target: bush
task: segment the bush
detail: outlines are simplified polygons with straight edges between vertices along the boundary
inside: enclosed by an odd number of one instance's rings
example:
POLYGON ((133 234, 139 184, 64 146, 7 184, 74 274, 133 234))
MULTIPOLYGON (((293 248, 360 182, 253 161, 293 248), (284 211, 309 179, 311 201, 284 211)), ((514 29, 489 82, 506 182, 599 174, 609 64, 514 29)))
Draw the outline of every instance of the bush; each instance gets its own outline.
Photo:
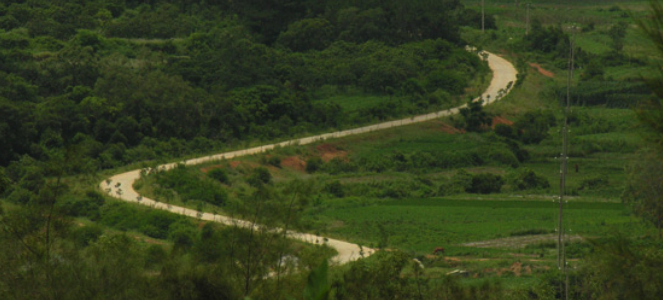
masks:
POLYGON ((465 170, 460 168, 450 181, 441 185, 438 190, 438 196, 446 196, 465 192, 465 191, 471 187, 472 181, 472 175, 465 170))
POLYGON ((182 165, 179 165, 172 170, 165 172, 161 172, 157 174, 157 183, 161 186, 175 190, 180 196, 183 201, 194 200, 198 200, 216 205, 224 205, 227 199, 227 194, 223 187, 215 182, 208 179, 202 179, 198 176, 182 165))
POLYGON ((606 175, 600 175, 593 177, 582 180, 580 184, 579 190, 590 189, 594 189, 602 187, 608 186, 609 183, 608 178, 606 175))
POLYGON ((326 192, 338 198, 340 198, 344 197, 344 193, 343 186, 338 180, 336 180, 332 182, 327 184, 324 189, 326 192))
POLYGON ((509 125, 503 124, 496 124, 494 128, 494 132, 498 135, 506 138, 513 139, 517 138, 516 133, 513 127, 509 125))
POLYGON ((252 174, 251 174, 247 180, 248 184, 254 187, 262 186, 261 185, 270 183, 272 178, 271 174, 270 173, 268 169, 261 167, 259 167, 254 169, 252 174))
POLYGON ((530 169, 525 168, 516 171, 510 175, 508 179, 508 183, 512 189, 517 190, 540 189, 545 189, 550 187, 548 180, 544 177, 536 173, 530 169))
POLYGON ((281 160, 279 157, 275 156, 272 156, 267 159, 267 163, 275 167, 280 168, 281 168, 281 160))
POLYGON ((519 167, 519 161, 517 157, 509 149, 501 148, 497 146, 492 146, 487 154, 489 159, 499 165, 508 166, 515 168, 519 167))
POLYGON ((465 191, 472 193, 479 193, 483 194, 496 193, 500 192, 504 181, 501 176, 489 173, 484 173, 480 174, 477 174, 472 177, 470 188, 465 191))
POLYGON ((80 247, 85 247, 94 242, 103 234, 103 230, 100 226, 94 225, 84 226, 73 229, 71 233, 71 237, 76 244, 80 247))
POLYGON ((324 163, 321 158, 317 157, 311 157, 313 158, 309 158, 306 162, 306 172, 310 174, 314 173, 320 169, 323 165, 324 163))
POLYGON ((554 115, 549 111, 540 111, 542 110, 534 112, 528 112, 518 118, 514 124, 514 127, 517 131, 519 139, 526 144, 537 144, 549 136, 548 132, 551 126, 554 126, 556 123, 554 115))
POLYGON ((208 177, 222 183, 228 183, 229 181, 228 177, 226 173, 223 169, 219 168, 214 168, 207 173, 207 177, 208 177))

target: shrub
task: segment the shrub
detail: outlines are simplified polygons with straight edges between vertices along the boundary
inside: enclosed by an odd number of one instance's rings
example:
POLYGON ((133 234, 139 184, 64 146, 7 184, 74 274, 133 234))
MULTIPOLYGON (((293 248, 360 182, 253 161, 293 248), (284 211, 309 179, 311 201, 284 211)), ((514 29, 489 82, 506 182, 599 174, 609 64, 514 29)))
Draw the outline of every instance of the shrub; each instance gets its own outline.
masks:
POLYGON ((534 112, 528 112, 518 118, 514 124, 514 127, 517 131, 520 140, 526 144, 537 144, 549 136, 548 132, 551 126, 554 126, 556 123, 554 115, 549 111, 540 111, 542 110, 534 112))
POLYGON ((514 153, 507 149, 498 147, 499 146, 494 146, 490 148, 487 154, 489 159, 499 165, 509 166, 515 168, 519 167, 519 162, 518 158, 514 154, 514 153))
POLYGON ((222 183, 227 183, 229 182, 228 177, 226 173, 223 169, 219 168, 214 168, 207 173, 207 177, 208 177, 222 183))
POLYGON ((268 169, 261 167, 259 167, 254 169, 252 174, 251 174, 247 180, 247 183, 252 186, 256 187, 261 186, 261 185, 270 183, 272 178, 271 174, 268 169))
POLYGON ((317 157, 311 157, 313 158, 309 158, 306 162, 306 172, 310 174, 314 173, 320 169, 323 165, 324 163, 321 158, 317 157))
POLYGON ((438 196, 446 196, 465 192, 465 191, 471 187, 472 181, 472 175, 465 170, 460 168, 450 181, 441 185, 438 190, 438 196))
POLYGON ((80 247, 85 247, 97 240, 97 238, 103 234, 103 230, 100 226, 94 225, 90 225, 88 226, 78 227, 72 230, 71 235, 74 242, 80 247))
POLYGON ((504 124, 496 124, 494 128, 494 132, 498 135, 503 137, 512 139, 517 138, 516 133, 513 128, 514 127, 504 124))
POLYGON ((267 159, 267 163, 275 167, 280 168, 281 166, 281 159, 279 157, 275 156, 272 156, 267 159))
POLYGON ((609 183, 608 179, 606 175, 599 175, 594 177, 593 177, 582 180, 580 184, 579 190, 590 189, 594 189, 607 186, 609 183))
POLYGON ((337 180, 327 184, 324 189, 326 192, 338 198, 340 198, 344 197, 344 192, 343 185, 337 180))
POLYGON ((515 190, 521 190, 536 189, 540 188, 544 189, 550 187, 548 180, 544 177, 536 173, 530 169, 525 168, 516 171, 510 175, 507 181, 511 188, 515 190))
POLYGON ((473 193, 479 193, 484 194, 495 193, 500 192, 504 181, 501 176, 489 173, 484 173, 480 174, 477 174, 472 177, 470 188, 465 191, 473 193))

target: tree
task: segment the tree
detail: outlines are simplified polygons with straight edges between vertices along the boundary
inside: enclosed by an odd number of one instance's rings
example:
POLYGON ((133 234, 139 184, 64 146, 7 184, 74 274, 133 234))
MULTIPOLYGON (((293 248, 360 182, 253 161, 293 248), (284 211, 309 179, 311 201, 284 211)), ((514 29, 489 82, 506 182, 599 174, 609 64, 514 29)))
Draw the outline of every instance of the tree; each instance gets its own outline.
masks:
POLYGON ((644 219, 654 225, 659 230, 659 238, 663 237, 663 185, 660 183, 663 182, 663 159, 659 153, 655 153, 645 150, 642 156, 630 166, 629 177, 624 191, 622 195, 622 200, 627 203, 631 204, 634 208, 636 213, 644 219))
POLYGON ((553 114, 549 111, 545 111, 539 110, 540 111, 528 112, 520 116, 514 123, 514 127, 518 134, 519 139, 525 144, 537 144, 549 136, 549 127, 555 125, 555 119, 553 114))
POLYGON ((287 31, 280 34, 277 42, 285 46, 294 51, 303 52, 309 50, 321 50, 326 48, 333 40, 333 36, 335 31, 332 24, 324 18, 315 18, 313 19, 303 19, 290 24, 287 31))
POLYGON ((624 46, 624 41, 626 36, 626 32, 628 28, 628 24, 624 21, 620 21, 609 28, 608 33, 612 41, 610 45, 613 51, 617 54, 621 53, 624 46))
POLYGON ((460 109, 460 113, 463 118, 463 128, 468 131, 472 131, 477 132, 483 131, 487 129, 491 122, 491 117, 483 109, 483 99, 476 101, 472 101, 468 102, 467 106, 460 109))
POLYGON ((483 194, 496 193, 500 192, 501 188, 504 183, 504 180, 501 176, 489 173, 482 173, 473 175, 470 187, 465 191, 472 193, 479 193, 483 194))

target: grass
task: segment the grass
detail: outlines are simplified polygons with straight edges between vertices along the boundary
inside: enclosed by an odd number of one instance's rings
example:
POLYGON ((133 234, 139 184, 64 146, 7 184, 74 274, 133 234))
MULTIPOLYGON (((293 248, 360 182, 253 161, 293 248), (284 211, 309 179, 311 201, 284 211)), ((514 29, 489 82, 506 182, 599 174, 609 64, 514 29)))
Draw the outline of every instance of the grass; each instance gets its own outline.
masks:
MULTIPOLYGON (((444 246, 447 250, 447 255, 461 255, 469 251, 463 243, 507 237, 512 233, 530 229, 543 228, 554 230, 557 218, 556 203, 539 201, 530 201, 456 200, 431 198, 433 199, 408 199, 392 200, 366 205, 359 203, 351 205, 345 205, 337 209, 331 204, 331 208, 320 213, 315 217, 336 221, 338 225, 328 229, 329 235, 345 238, 375 246, 386 236, 390 247, 427 254, 437 247, 444 246)), ((575 202, 567 205, 567 223, 574 233, 589 236, 601 236, 614 227, 623 227, 636 222, 625 207, 619 203, 607 203, 575 202)))

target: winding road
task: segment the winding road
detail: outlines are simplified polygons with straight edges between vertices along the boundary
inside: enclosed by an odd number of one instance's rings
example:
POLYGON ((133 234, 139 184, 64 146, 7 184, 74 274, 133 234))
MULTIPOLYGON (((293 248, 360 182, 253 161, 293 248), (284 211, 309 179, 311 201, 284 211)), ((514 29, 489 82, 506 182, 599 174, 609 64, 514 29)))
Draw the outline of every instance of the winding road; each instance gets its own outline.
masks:
MULTIPOLYGON (((455 114, 466 105, 464 105, 455 108, 393 121, 342 131, 335 132, 251 148, 192 159, 180 162, 186 165, 194 165, 212 161, 216 161, 260 153, 279 147, 308 144, 331 138, 337 138, 417 123, 455 114)), ((210 213, 201 213, 195 210, 166 204, 139 195, 133 188, 133 183, 140 178, 141 168, 112 176, 100 183, 99 187, 110 196, 118 199, 172 212, 179 214, 204 220, 217 222, 227 225, 233 225, 248 228, 261 225, 210 213)), ((482 96, 486 101, 484 105, 498 100, 507 94, 515 83, 517 72, 513 65, 504 59, 489 52, 485 52, 489 66, 493 73, 493 77, 489 86, 482 96)), ((373 254, 375 250, 344 241, 333 239, 311 234, 288 231, 287 237, 310 243, 324 243, 337 251, 338 255, 334 257, 333 262, 343 264, 373 254)), ((167 170, 174 167, 179 163, 171 163, 158 166, 161 170, 167 170)))

